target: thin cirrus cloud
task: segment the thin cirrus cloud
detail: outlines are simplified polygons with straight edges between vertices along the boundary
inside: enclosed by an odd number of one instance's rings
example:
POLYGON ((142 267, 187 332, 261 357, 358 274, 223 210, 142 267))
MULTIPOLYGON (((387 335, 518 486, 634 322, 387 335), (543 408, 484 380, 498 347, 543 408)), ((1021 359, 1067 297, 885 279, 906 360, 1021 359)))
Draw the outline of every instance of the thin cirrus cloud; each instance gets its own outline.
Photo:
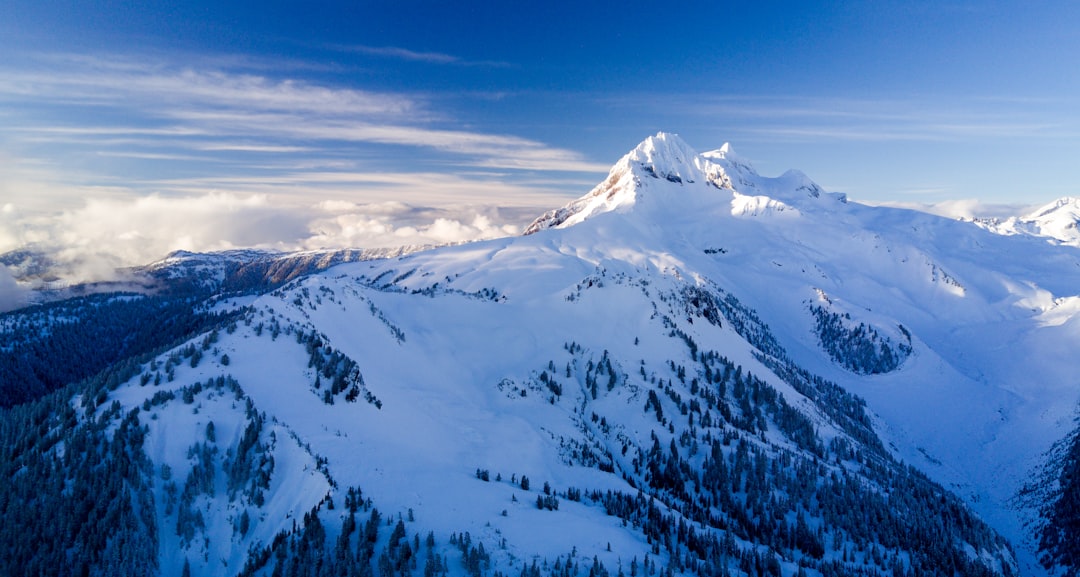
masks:
POLYGON ((446 54, 434 52, 420 52, 398 47, 377 47, 361 45, 353 45, 349 46, 340 46, 335 48, 344 51, 348 51, 383 57, 395 58, 406 60, 442 64, 454 64, 462 61, 457 57, 446 54))
MULTIPOLYGON (((464 176, 435 172, 411 172, 328 170, 313 169, 262 175, 210 176, 153 181, 153 183, 184 195, 199 196, 219 191, 243 191, 279 199, 290 197, 355 202, 358 197, 363 198, 366 204, 408 200, 407 204, 432 207, 470 205, 520 209, 537 214, 551 208, 553 193, 549 183, 543 181, 507 182, 498 173, 490 175, 474 174, 464 176)), ((286 200, 283 205, 295 202, 286 200)))
POLYGON ((12 125, 11 130, 58 140, 113 136, 159 136, 190 137, 195 148, 208 146, 198 139, 276 138, 293 142, 255 142, 245 150, 254 151, 309 146, 294 140, 325 141, 323 145, 349 143, 392 144, 432 149, 457 155, 460 164, 523 169, 598 172, 606 167, 585 161, 580 154, 519 137, 432 127, 432 123, 450 121, 444 113, 436 112, 427 100, 413 95, 324 86, 305 81, 213 70, 203 71, 109 59, 84 57, 72 60, 52 59, 47 62, 59 63, 61 69, 33 71, 0 67, 0 97, 17 104, 84 110, 89 107, 104 111, 124 111, 117 125, 12 125), (75 63, 74 70, 62 66, 75 63))
POLYGON ((351 142, 419 147, 459 155, 458 164, 468 166, 529 170, 603 173, 609 168, 606 164, 586 161, 579 153, 563 149, 554 148, 529 139, 511 136, 413 126, 389 123, 373 123, 358 119, 314 118, 285 113, 267 113, 240 111, 175 110, 168 113, 172 119, 238 134, 269 137, 283 137, 305 141, 351 142))
POLYGON ((782 140, 805 141, 821 141, 825 140, 867 142, 924 142, 965 140, 975 138, 998 138, 1027 137, 1036 133, 1046 133, 1060 127, 1050 123, 967 123, 928 122, 920 124, 870 124, 839 126, 833 125, 777 126, 746 129, 750 133, 782 140))
POLYGON ((339 51, 359 53, 367 55, 422 63, 467 66, 502 68, 511 67, 510 63, 500 61, 480 60, 468 60, 452 55, 436 52, 422 52, 399 47, 387 46, 379 47, 353 44, 346 46, 332 46, 331 48, 339 51))
MULTIPOLYGON (((731 135, 742 141, 797 142, 939 142, 962 143, 987 138, 1067 140, 1075 138, 1078 130, 1066 112, 1072 105, 1068 100, 1046 98, 1022 100, 982 95, 925 98, 915 95, 903 97, 829 97, 721 94, 683 94, 664 97, 680 117, 717 119, 731 135)), ((651 108, 658 97, 653 94, 639 94, 607 99, 611 106, 642 112, 651 108)))
POLYGON ((396 116, 418 114, 415 100, 403 95, 323 86, 293 79, 274 79, 263 75, 233 72, 218 69, 204 70, 138 61, 128 58, 61 55, 41 58, 32 69, 4 66, 4 74, 0 81, 0 94, 43 99, 59 104, 114 106, 122 103, 138 105, 147 112, 166 110, 171 106, 186 104, 216 108, 239 108, 259 110, 283 110, 333 114, 396 116))

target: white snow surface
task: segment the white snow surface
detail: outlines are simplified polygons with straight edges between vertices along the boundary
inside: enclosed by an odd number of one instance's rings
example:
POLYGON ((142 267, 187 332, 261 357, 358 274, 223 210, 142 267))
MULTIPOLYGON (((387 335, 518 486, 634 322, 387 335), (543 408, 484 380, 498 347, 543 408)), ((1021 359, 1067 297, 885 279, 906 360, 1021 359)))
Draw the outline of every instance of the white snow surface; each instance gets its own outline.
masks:
MULTIPOLYGON (((551 360, 560 375, 564 366, 610 354, 627 374, 637 373, 636 358, 662 374, 663 360, 684 354, 652 313, 656 295, 683 286, 718 286, 755 310, 798 364, 867 399, 887 446, 951 490, 1017 547, 1023 574, 1041 574, 1023 523, 1031 512, 1018 510, 1012 499, 1051 444, 1073 428, 1080 391, 1080 247, 1027 234, 1000 235, 978 225, 902 209, 865 206, 823 191, 800 171, 764 178, 726 146, 700 156, 676 135, 661 133, 648 139, 616 163, 606 180, 579 200, 537 219, 527 235, 443 248, 392 259, 341 265, 254 300, 254 324, 221 336, 214 354, 196 368, 180 365, 174 382, 141 388, 137 378, 112 395, 134 408, 163 388, 176 388, 220 374, 232 374, 276 433, 278 476, 254 529, 241 539, 228 524, 237 509, 216 505, 207 512, 209 544, 196 555, 181 551, 171 527, 163 527, 163 572, 169 575, 187 554, 194 568, 240 567, 249 544, 268 542, 276 531, 330 495, 340 504, 347 486, 359 486, 386 517, 414 510, 419 534, 461 532, 508 545, 494 554, 505 573, 519 561, 567 554, 575 545, 586 560, 596 554, 609 568, 650 550, 643 538, 596 508, 563 500, 557 513, 536 509, 535 498, 542 485, 631 491, 625 481, 573 462, 561 441, 587 439, 597 426, 576 412, 587 392, 576 382, 555 403, 533 385, 551 360), (912 335, 913 352, 897 371, 882 375, 857 375, 835 364, 818 344, 808 306, 823 296, 852 318, 895 336, 901 326, 912 335), (331 346, 357 361, 368 390, 383 403, 323 403, 304 351, 291 333, 254 335, 259 322, 318 331, 331 346), (336 488, 316 468, 316 456, 325 458, 336 488), (533 482, 528 492, 509 481, 524 474, 533 482), (488 484, 474 477, 476 468, 491 470, 488 484), (584 349, 575 356, 564 349, 571 341, 584 349)), ((165 405, 151 427, 147 449, 156 464, 168 464, 181 481, 191 466, 185 452, 213 419, 222 451, 244 430, 244 405, 224 395, 165 405)), ((761 375, 797 406, 800 396, 753 359, 753 348, 730 328, 693 322, 684 315, 675 322, 698 342, 761 375)), ((627 385, 593 402, 621 415, 622 432, 645 444, 655 424, 641 412, 642 391, 627 385)), ((1055 215, 1054 210, 1032 217, 1040 234, 1064 234, 1055 215)), ((1075 220, 1077 203, 1060 205, 1075 220)))

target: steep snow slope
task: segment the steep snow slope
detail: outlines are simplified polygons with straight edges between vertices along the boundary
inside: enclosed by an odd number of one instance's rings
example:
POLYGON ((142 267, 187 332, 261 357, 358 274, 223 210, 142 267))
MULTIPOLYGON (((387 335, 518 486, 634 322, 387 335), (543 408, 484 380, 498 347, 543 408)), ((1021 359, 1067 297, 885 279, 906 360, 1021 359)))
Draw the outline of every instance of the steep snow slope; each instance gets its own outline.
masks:
MULTIPOLYGON (((392 259, 344 264, 254 299, 242 322, 140 366, 138 375, 90 404, 141 407, 150 424, 145 449, 155 467, 162 574, 177 574, 186 560, 195 573, 234 572, 274 547, 280 531, 304 530, 317 506, 331 544, 344 529, 337 513, 355 486, 391 521, 408 518, 407 535, 433 533, 454 574, 471 571, 450 534, 487 544, 491 571, 518 575, 535 559, 548 575, 576 559, 633 575, 648 556, 665 571, 704 574, 710 571, 836 574, 952 571, 1040 572, 1011 498, 1051 443, 1068 432, 1080 392, 1076 385, 1080 250, 1027 237, 995 235, 974 225, 909 211, 866 207, 822 190, 801 172, 764 178, 727 146, 700 156, 675 135, 658 133, 617 162, 607 179, 584 197, 537 219, 526 236, 444 248, 392 259), (1017 557, 948 496, 893 460, 889 453, 917 466, 958 495, 1018 548, 1017 557), (872 413, 827 380, 863 396, 872 413)), ((384 534, 377 546, 400 557, 384 534)))

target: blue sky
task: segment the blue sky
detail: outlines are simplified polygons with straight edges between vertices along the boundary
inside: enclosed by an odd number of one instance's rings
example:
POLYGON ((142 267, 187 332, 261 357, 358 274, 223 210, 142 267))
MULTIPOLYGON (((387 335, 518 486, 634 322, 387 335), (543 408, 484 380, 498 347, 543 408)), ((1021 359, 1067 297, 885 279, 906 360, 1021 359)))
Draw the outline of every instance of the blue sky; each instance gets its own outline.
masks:
POLYGON ((925 204, 993 211, 993 204, 1021 208, 1078 193, 1073 177, 1080 125, 1080 4, 1065 2, 808 2, 569 3, 535 2, 104 2, 0 0, 0 252, 30 243, 53 248, 61 258, 106 267, 155 259, 172 249, 210 250, 251 245, 285 249, 456 241, 512 233, 538 213, 586 193, 620 156, 657 130, 676 132, 701 152, 729 142, 766 176, 799 167, 822 186, 866 202, 925 204))

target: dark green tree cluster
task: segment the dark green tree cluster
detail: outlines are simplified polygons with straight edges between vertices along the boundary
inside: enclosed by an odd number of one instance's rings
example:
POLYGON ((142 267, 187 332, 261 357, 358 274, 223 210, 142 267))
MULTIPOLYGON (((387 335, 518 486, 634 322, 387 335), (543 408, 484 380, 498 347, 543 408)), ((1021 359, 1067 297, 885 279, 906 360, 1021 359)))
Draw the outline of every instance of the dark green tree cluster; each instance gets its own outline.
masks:
POLYGON ((538 495, 536 502, 537 508, 541 510, 557 511, 559 507, 559 501, 557 497, 549 493, 544 495, 538 495))
POLYGON ((1044 469, 1031 484, 1024 488, 1020 496, 1023 503, 1037 510, 1040 518, 1037 531, 1041 556, 1040 560, 1048 569, 1059 568, 1069 577, 1080 576, 1080 426, 1056 443, 1047 454, 1044 469))
POLYGON ((230 319, 232 315, 199 311, 199 305, 207 295, 173 294, 153 296, 111 293, 75 298, 22 309, 0 315, 0 369, 0 406, 8 407, 35 399, 68 384, 78 382, 95 375, 116 362, 154 351, 189 338, 230 319))
POLYGON ((188 451, 188 458, 193 461, 192 467, 184 483, 177 510, 176 534, 180 537, 182 546, 191 543, 196 533, 204 531, 206 527, 201 508, 195 507, 195 500, 201 495, 205 495, 211 498, 214 496, 214 483, 216 467, 214 461, 217 450, 212 444, 201 442, 190 447, 188 451))
MULTIPOLYGON (((341 518, 341 531, 331 544, 320 516, 321 505, 304 515, 302 525, 290 531, 279 533, 270 546, 253 554, 239 575, 243 577, 266 574, 284 577, 408 577, 419 574, 421 563, 424 577, 447 577, 449 567, 446 558, 437 552, 434 535, 430 533, 422 542, 418 533, 409 539, 404 519, 397 519, 384 546, 379 550, 380 528, 388 523, 370 501, 364 499, 359 488, 349 488, 346 493, 345 508, 341 518), (361 523, 357 518, 367 513, 367 520, 361 523)), ((481 543, 480 547, 465 545, 463 562, 471 575, 473 565, 486 568, 489 561, 481 543)), ((452 544, 460 546, 456 534, 452 539, 452 544)))
POLYGON ((457 546, 461 553, 462 557, 462 564, 467 574, 471 577, 482 577, 485 571, 490 568, 490 555, 488 554, 482 541, 474 543, 469 532, 467 531, 459 535, 453 533, 450 538, 450 544, 457 546))
POLYGON ((227 477, 227 488, 230 500, 235 499, 238 492, 246 494, 252 504, 260 508, 265 502, 264 494, 269 488, 275 464, 274 459, 266 443, 262 440, 263 426, 266 417, 255 409, 250 399, 245 399, 248 422, 236 446, 227 449, 224 467, 227 477))
POLYGON ((321 394, 325 404, 333 404, 335 398, 342 394, 347 402, 356 402, 362 395, 365 401, 381 409, 382 403, 367 388, 356 361, 325 343, 324 338, 313 330, 309 333, 297 331, 297 342, 304 344, 309 356, 308 367, 315 370, 316 376, 314 387, 321 394))
POLYGON ((710 322, 719 326, 721 318, 726 319, 731 327, 750 344, 765 354, 776 356, 785 354, 783 348, 772 334, 767 324, 762 321, 754 310, 744 305, 734 295, 710 284, 712 291, 699 287, 687 287, 683 289, 682 299, 689 311, 699 311, 700 315, 710 322), (691 304, 696 300, 698 305, 691 304))
MULTIPOLYGON (((552 562, 545 558, 541 561, 533 560, 531 564, 524 564, 519 573, 519 577, 611 577, 613 574, 598 557, 594 556, 591 561, 578 555, 575 549, 565 556, 559 556, 552 562)), ((661 568, 646 555, 645 562, 640 567, 636 557, 631 560, 627 574, 621 564, 617 570, 618 577, 649 577, 659 575, 663 577, 674 577, 670 568, 661 568)), ((493 577, 505 577, 500 572, 496 571, 493 577)))
MULTIPOLYGON (((896 370, 899 366, 911 353, 910 337, 907 341, 895 345, 890 338, 882 335, 874 328, 863 323, 854 324, 849 314, 839 314, 817 305, 812 305, 810 309, 815 321, 815 330, 821 345, 834 361, 851 371, 860 374, 883 374, 896 370)), ((900 327, 904 334, 908 335, 907 330, 900 327)))
POLYGON ((156 576, 158 540, 151 478, 152 466, 142 450, 145 433, 138 408, 122 416, 119 404, 114 403, 96 417, 80 420, 69 401, 72 390, 70 386, 57 393, 0 412, 0 520, 0 574, 7 575, 113 575, 156 576))

